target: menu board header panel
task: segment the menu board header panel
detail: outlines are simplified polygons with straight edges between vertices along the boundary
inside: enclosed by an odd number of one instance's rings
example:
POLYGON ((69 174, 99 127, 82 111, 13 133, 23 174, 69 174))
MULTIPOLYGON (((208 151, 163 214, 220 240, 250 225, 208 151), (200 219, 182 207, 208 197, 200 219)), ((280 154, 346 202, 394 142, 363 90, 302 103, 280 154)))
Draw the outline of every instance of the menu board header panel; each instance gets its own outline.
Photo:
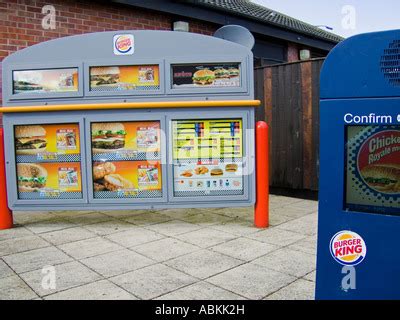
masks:
POLYGON ((192 64, 174 64, 171 66, 172 78, 172 89, 191 88, 216 88, 239 87, 241 86, 241 63, 194 63, 192 64))
POLYGON ((400 215, 400 126, 347 126, 346 130, 347 136, 347 151, 346 194, 345 207, 350 210, 374 213, 397 211, 400 215))
POLYGON ((13 88, 12 91, 13 95, 38 94, 69 93, 78 92, 79 88, 78 81, 78 68, 61 68, 57 69, 47 69, 25 70, 12 71, 13 88))

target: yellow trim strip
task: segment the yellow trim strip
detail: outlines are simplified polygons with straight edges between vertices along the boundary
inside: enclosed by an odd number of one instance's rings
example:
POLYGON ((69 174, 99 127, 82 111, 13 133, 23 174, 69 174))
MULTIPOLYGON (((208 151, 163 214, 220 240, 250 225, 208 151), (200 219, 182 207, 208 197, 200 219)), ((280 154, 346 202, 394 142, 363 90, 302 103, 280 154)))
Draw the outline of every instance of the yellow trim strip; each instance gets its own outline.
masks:
POLYGON ((0 113, 13 113, 36 112, 65 111, 95 110, 131 109, 161 108, 183 108, 206 107, 256 107, 262 103, 258 100, 224 100, 220 101, 184 101, 162 102, 145 102, 123 103, 92 104, 81 104, 59 105, 26 106, 12 107, 0 107, 0 113))

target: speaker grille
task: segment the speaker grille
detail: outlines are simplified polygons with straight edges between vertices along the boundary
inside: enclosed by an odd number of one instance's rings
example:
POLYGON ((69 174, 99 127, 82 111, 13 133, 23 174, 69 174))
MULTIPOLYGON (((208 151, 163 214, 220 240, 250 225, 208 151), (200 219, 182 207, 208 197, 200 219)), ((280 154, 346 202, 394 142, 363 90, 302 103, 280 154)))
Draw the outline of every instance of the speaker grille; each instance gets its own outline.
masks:
POLYGON ((385 79, 387 79, 390 84, 394 86, 400 86, 400 40, 395 40, 390 43, 388 48, 384 50, 384 54, 381 57, 380 65, 381 71, 384 75, 385 79))

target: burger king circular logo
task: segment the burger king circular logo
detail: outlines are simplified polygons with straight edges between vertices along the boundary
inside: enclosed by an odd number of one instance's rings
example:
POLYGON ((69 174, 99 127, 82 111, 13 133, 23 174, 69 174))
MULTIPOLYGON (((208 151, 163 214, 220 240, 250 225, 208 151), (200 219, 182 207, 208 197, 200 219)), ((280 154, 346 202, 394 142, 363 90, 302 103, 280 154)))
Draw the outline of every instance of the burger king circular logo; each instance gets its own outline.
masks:
POLYGON ((363 261, 365 257, 367 252, 367 248, 365 243, 362 237, 358 234, 354 232, 350 231, 340 231, 331 238, 330 245, 330 251, 333 258, 339 263, 343 265, 349 266, 353 266, 357 265, 363 261))
POLYGON ((133 52, 134 44, 134 40, 133 35, 127 34, 125 35, 118 35, 114 36, 114 53, 117 54, 121 55, 126 54, 132 54, 133 52))

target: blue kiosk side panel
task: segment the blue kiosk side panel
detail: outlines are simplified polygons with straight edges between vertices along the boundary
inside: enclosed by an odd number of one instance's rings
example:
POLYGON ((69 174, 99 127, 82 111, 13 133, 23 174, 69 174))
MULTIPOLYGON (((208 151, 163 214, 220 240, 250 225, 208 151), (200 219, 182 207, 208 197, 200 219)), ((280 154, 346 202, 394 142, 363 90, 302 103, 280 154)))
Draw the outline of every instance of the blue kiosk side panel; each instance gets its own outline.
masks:
POLYGON ((400 252, 398 248, 400 240, 400 81, 395 80, 400 78, 400 30, 362 35, 351 38, 338 45, 327 58, 321 76, 320 135, 320 169, 317 272, 316 299, 400 299, 400 252))

